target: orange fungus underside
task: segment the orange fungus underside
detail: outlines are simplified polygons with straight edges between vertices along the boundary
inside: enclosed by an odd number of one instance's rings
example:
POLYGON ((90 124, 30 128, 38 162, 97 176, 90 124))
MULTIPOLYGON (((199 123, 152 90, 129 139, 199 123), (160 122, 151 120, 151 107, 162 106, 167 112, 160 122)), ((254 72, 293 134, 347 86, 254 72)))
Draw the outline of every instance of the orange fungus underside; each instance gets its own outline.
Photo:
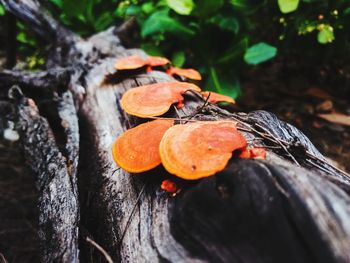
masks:
POLYGON ((209 97, 208 101, 211 103, 224 102, 225 102, 233 104, 235 103, 235 100, 228 96, 224 95, 214 92, 202 92, 202 94, 204 98, 208 98, 208 95, 209 97), (209 95, 210 94, 210 97, 209 95))
POLYGON ((155 56, 149 56, 147 59, 147 61, 148 65, 152 67, 163 66, 170 63, 170 62, 167 58, 155 56))
POLYGON ((198 179, 212 175, 219 171, 223 170, 232 156, 234 150, 246 147, 247 143, 245 139, 236 128, 236 122, 230 121, 216 121, 214 122, 199 122, 173 126, 165 132, 160 144, 160 155, 162 163, 167 171, 181 178, 188 180, 193 180, 198 179))
POLYGON ((153 116, 160 116, 168 111, 172 104, 177 103, 181 103, 184 99, 182 95, 184 93, 188 90, 200 91, 199 87, 193 84, 184 82, 179 82, 175 81, 173 82, 159 83, 137 87, 129 90, 125 93, 123 95, 120 101, 122 109, 128 113, 128 114, 136 116, 145 118, 153 116))
POLYGON ((202 78, 199 72, 193 69, 183 69, 175 67, 171 67, 167 70, 167 74, 172 75, 170 76, 176 75, 184 77, 190 79, 197 80, 201 80, 202 78))
POLYGON ((141 57, 135 55, 131 55, 133 56, 130 56, 119 59, 115 65, 115 68, 118 70, 130 70, 140 68, 146 65, 147 65, 147 60, 141 57))
POLYGON ((123 169, 129 172, 138 173, 146 171, 156 167, 161 163, 159 152, 159 146, 161 139, 168 128, 169 129, 173 124, 173 120, 155 120, 140 125, 134 128, 128 130, 119 137, 112 146, 112 152, 114 161, 123 169))
POLYGON ((115 65, 116 70, 131 70, 140 68, 145 66, 154 67, 159 66, 163 66, 170 63, 170 62, 167 58, 152 56, 145 58, 135 55, 133 55, 119 59, 115 65))

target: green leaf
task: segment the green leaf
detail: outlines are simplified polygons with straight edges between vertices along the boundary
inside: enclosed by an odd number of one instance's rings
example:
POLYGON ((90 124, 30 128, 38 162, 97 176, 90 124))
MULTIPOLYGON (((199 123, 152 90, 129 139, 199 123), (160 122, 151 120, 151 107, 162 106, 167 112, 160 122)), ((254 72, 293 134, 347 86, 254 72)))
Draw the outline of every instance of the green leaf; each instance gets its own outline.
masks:
POLYGON ((141 31, 141 35, 142 37, 146 37, 153 34, 169 32, 170 33, 184 37, 184 36, 193 35, 195 34, 195 32, 182 24, 178 21, 168 16, 168 12, 167 10, 163 10, 154 13, 146 20, 142 26, 141 31))
POLYGON ((254 45, 247 49, 244 55, 244 59, 247 64, 256 65, 260 63, 268 60, 276 56, 277 52, 277 48, 263 42, 254 45))
POLYGON ((281 12, 284 13, 289 13, 297 10, 300 0, 278 0, 278 4, 281 12))
POLYGON ((205 18, 211 14, 215 13, 219 9, 223 6, 224 2, 224 0, 197 0, 196 3, 196 9, 195 9, 198 15, 205 18))
POLYGON ((94 27, 97 32, 99 32, 105 29, 110 25, 112 24, 113 20, 114 20, 113 15, 111 12, 105 12, 97 18, 97 19, 94 23, 94 27))
POLYGON ((240 27, 239 23, 237 19, 233 17, 224 17, 219 23, 220 28, 224 29, 222 30, 226 30, 236 33, 234 34, 238 34, 240 27))
POLYGON ((126 16, 131 16, 140 14, 142 10, 142 8, 138 6, 132 5, 134 6, 130 6, 126 8, 125 13, 126 16))
POLYGON ((160 48, 154 45, 154 43, 143 43, 145 44, 141 44, 141 49, 145 51, 148 55, 155 56, 163 56, 163 54, 160 48))
POLYGON ((152 2, 149 2, 142 4, 141 8, 142 10, 145 14, 149 14, 152 13, 155 9, 155 8, 152 2))
POLYGON ((57 6, 57 7, 62 8, 62 0, 50 0, 50 2, 51 2, 57 6))
POLYGON ((238 61, 238 57, 242 57, 246 50, 248 46, 248 40, 246 36, 245 38, 243 38, 234 45, 224 52, 220 58, 218 59, 216 63, 219 64, 226 64, 233 63, 237 61, 238 61))
POLYGON ((1 3, 0 5, 0 16, 6 15, 5 14, 5 9, 1 3))
POLYGON ((334 38, 335 40, 334 34, 332 28, 333 27, 326 27, 320 31, 319 32, 317 36, 317 39, 320 44, 325 44, 333 42, 334 38))
POLYGON ((172 57, 172 64, 177 67, 182 67, 185 62, 186 58, 185 57, 185 53, 182 51, 178 51, 174 53, 172 57))
POLYGON ((216 69, 217 68, 211 67, 209 69, 209 77, 205 87, 207 91, 208 90, 214 91, 231 97, 235 99, 236 98, 240 95, 241 91, 240 90, 240 85, 238 80, 235 75, 225 74, 220 75, 216 69), (230 75, 229 79, 227 76, 229 76, 230 75))
POLYGON ((64 14, 68 17, 81 17, 84 13, 85 8, 88 4, 87 0, 78 0, 74 1, 70 0, 62 0, 62 10, 64 14))
POLYGON ((28 37, 26 33, 21 31, 17 34, 16 38, 18 42, 32 46, 35 46, 36 45, 36 41, 35 40, 28 37))
POLYGON ((183 15, 189 15, 192 11, 195 6, 193 2, 193 0, 167 0, 167 5, 177 13, 183 15))

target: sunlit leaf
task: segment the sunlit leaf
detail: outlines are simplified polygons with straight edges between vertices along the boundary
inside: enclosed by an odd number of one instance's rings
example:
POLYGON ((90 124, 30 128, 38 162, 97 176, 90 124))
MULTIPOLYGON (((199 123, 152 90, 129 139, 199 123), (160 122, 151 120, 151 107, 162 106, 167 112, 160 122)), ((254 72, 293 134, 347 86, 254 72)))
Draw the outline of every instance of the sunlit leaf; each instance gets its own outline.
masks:
POLYGON ((278 4, 281 12, 284 13, 289 13, 297 10, 300 0, 278 0, 278 4))
POLYGON ((184 15, 189 15, 192 11, 195 6, 192 0, 167 0, 167 5, 172 9, 179 14, 184 15))
POLYGON ((277 48, 263 42, 254 45, 248 48, 245 53, 244 58, 245 62, 249 64, 255 65, 268 60, 276 56, 277 52, 277 48))
POLYGON ((317 36, 317 39, 319 43, 324 44, 331 43, 335 39, 334 34, 332 28, 333 27, 326 27, 320 31, 317 36))
POLYGON ((2 5, 1 3, 0 5, 0 16, 3 16, 5 14, 5 10, 3 6, 2 5))

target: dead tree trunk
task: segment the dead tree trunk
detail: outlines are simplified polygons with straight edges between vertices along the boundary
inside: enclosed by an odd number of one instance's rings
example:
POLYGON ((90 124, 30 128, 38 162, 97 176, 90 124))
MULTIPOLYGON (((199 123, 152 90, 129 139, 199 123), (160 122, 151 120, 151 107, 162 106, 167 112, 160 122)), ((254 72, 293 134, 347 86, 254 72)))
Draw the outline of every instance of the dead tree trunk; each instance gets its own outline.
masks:
POLYGON ((159 185, 166 173, 161 167, 141 176, 132 176, 117 167, 112 160, 110 148, 113 142, 124 130, 137 124, 140 120, 129 116, 120 109, 119 100, 124 91, 133 87, 150 83, 169 81, 170 77, 161 72, 141 72, 132 76, 117 76, 113 66, 117 58, 137 53, 143 55, 142 51, 125 49, 121 44, 117 35, 120 30, 111 28, 88 39, 82 39, 60 25, 46 14, 34 0, 1 0, 5 7, 18 18, 23 20, 36 32, 52 44, 52 51, 47 60, 47 71, 39 73, 5 71, 0 74, 0 88, 1 104, 11 109, 11 114, 1 113, 2 123, 9 119, 14 121, 19 132, 23 153, 36 178, 39 213, 38 224, 41 243, 41 259, 45 262, 81 262, 104 261, 107 253, 116 262, 350 262, 350 178, 329 164, 306 137, 299 130, 279 120, 272 114, 262 111, 248 113, 231 113, 213 105, 208 105, 194 94, 187 94, 186 106, 180 112, 170 111, 169 116, 181 117, 190 115, 197 119, 233 119, 239 121, 241 130, 252 145, 263 145, 269 149, 267 161, 233 160, 224 171, 206 179, 186 185, 181 193, 173 198, 160 191, 159 185), (99 249, 85 241, 88 236, 106 251, 99 249), (22 89, 10 87, 17 84, 22 89))

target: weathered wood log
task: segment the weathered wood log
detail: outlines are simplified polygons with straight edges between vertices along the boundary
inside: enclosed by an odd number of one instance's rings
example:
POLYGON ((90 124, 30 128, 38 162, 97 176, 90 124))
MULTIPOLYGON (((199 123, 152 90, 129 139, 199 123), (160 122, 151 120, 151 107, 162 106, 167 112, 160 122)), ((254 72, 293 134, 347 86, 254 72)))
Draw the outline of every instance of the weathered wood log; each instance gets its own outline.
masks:
MULTIPOLYGON (((10 11, 33 26, 35 31, 42 35, 48 34, 48 41, 58 40, 48 60, 48 67, 69 67, 69 84, 66 91, 54 88, 58 83, 48 87, 52 92, 43 99, 23 90, 25 96, 32 96, 40 110, 39 112, 31 101, 12 92, 18 116, 17 122, 26 159, 38 178, 39 192, 40 231, 43 247, 42 258, 44 262, 60 261, 65 262, 78 261, 78 250, 81 262, 103 261, 103 255, 84 241, 77 247, 77 229, 81 230, 83 241, 87 232, 117 262, 155 262, 159 261, 180 262, 350 262, 350 178, 327 162, 307 138, 296 128, 279 120, 272 114, 262 111, 248 113, 231 113, 207 102, 194 94, 186 94, 186 106, 179 111, 172 109, 166 117, 185 118, 189 116, 198 120, 232 119, 239 121, 240 129, 252 145, 262 145, 268 149, 267 161, 233 159, 224 171, 205 179, 184 184, 181 193, 172 198, 158 188, 160 183, 168 174, 160 167, 141 175, 133 176, 118 168, 111 158, 111 146, 116 137, 129 128, 143 121, 128 115, 120 109, 119 100, 124 91, 133 87, 151 83, 169 81, 171 77, 161 72, 139 72, 135 75, 123 76, 117 74, 113 66, 118 58, 132 54, 144 54, 139 50, 126 50, 121 44, 113 28, 84 40, 65 29, 46 15, 42 15, 36 2, 28 0, 17 1, 1 0, 10 11), (77 186, 79 190, 79 203, 77 199, 77 186)), ((7 72, 7 76, 14 76, 2 88, 18 83, 24 86, 43 86, 38 82, 30 81, 27 74, 14 74, 7 72)), ((37 79, 39 75, 28 75, 37 79)))

